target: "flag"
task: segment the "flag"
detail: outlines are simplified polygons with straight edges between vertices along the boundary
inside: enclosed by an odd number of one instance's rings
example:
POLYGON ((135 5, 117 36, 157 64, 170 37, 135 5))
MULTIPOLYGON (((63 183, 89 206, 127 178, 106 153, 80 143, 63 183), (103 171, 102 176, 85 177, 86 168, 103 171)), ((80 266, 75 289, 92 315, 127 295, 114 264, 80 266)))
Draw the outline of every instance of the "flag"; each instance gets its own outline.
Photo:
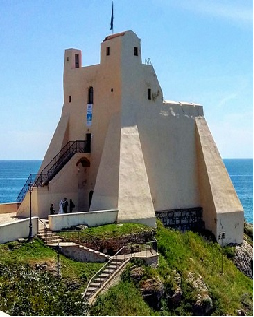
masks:
POLYGON ((110 26, 110 30, 114 31, 113 30, 113 22, 114 18, 113 9, 113 0, 112 2, 112 12, 110 26))

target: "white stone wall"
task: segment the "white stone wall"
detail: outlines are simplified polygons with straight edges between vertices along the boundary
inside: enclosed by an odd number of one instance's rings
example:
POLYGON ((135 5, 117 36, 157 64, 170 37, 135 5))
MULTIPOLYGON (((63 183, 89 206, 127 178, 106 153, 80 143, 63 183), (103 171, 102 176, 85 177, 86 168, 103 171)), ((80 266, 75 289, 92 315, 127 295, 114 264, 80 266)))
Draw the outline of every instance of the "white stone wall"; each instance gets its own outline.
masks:
POLYGON ((51 215, 49 217, 49 226, 50 230, 55 231, 59 231, 64 228, 69 228, 73 226, 80 225, 85 224, 83 225, 88 225, 90 227, 103 225, 108 224, 115 223, 117 219, 118 210, 100 210, 102 211, 82 212, 69 213, 65 214, 51 215))
MULTIPOLYGON (((28 218, 26 219, 20 220, 13 223, 4 224, 0 225, 0 243, 4 243, 17 240, 20 238, 27 238, 29 234, 29 227, 30 219, 28 218)), ((38 217, 32 217, 32 236, 33 236, 37 235, 38 231, 38 217)))

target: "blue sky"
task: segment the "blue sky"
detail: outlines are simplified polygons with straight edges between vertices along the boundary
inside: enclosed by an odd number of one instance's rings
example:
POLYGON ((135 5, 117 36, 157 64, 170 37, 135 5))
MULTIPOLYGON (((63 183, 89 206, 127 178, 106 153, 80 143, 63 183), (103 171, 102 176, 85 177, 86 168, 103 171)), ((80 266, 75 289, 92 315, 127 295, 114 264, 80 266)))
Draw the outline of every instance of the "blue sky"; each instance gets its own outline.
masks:
MULTIPOLYGON (((195 102, 203 105, 206 119, 222 157, 227 158, 251 158, 253 150, 252 132, 253 112, 253 19, 252 0, 247 0, 114 0, 114 32, 132 30, 141 38, 143 63, 149 57, 158 77, 165 99, 170 100, 195 102)), ((100 63, 100 44, 105 37, 110 34, 111 0, 0 0, 0 83, 1 91, 0 108, 1 112, 0 139, 0 159, 42 159, 52 137, 60 117, 63 101, 63 86, 62 82, 64 50, 71 47, 81 49, 83 53, 83 66, 100 63)))

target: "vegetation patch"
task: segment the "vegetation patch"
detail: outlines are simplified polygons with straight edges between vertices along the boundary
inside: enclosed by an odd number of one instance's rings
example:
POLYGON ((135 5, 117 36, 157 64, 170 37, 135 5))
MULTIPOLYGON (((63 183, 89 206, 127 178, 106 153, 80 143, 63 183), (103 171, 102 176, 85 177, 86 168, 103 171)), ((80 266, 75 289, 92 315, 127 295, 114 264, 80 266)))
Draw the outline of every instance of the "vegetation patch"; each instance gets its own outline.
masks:
POLYGON ((111 224, 102 226, 86 228, 81 230, 69 231, 62 231, 57 234, 66 241, 70 241, 83 244, 87 247, 100 251, 106 254, 111 255, 115 254, 120 248, 129 244, 130 243, 144 243, 148 241, 152 240, 155 233, 155 230, 152 228, 142 224, 128 223, 122 224, 111 224))

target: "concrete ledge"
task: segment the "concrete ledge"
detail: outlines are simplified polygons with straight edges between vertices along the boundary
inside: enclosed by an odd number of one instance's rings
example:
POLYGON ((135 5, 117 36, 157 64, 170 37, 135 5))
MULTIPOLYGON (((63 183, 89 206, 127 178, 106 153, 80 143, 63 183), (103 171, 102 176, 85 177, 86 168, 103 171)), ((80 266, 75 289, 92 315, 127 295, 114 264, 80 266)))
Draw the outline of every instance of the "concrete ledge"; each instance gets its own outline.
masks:
POLYGON ((0 206, 0 214, 8 213, 17 212, 19 204, 20 203, 14 202, 10 202, 8 203, 1 203, 0 206))
POLYGON ((150 217, 148 218, 129 219, 122 219, 117 222, 119 223, 138 223, 146 225, 151 227, 154 228, 156 227, 156 217, 150 217))
MULTIPOLYGON (((29 234, 29 218, 25 219, 23 219, 12 223, 8 223, 0 225, 0 244, 4 243, 17 240, 17 239, 22 238, 27 238, 29 234)), ((38 217, 32 217, 32 234, 33 236, 37 235, 38 231, 38 217)))
POLYGON ((119 210, 100 210, 102 211, 79 212, 54 215, 51 215, 47 218, 49 218, 49 226, 50 230, 55 231, 59 231, 64 228, 69 228, 73 226, 80 225, 85 224, 83 225, 88 225, 90 227, 102 225, 115 223, 117 219, 118 211, 119 210))

